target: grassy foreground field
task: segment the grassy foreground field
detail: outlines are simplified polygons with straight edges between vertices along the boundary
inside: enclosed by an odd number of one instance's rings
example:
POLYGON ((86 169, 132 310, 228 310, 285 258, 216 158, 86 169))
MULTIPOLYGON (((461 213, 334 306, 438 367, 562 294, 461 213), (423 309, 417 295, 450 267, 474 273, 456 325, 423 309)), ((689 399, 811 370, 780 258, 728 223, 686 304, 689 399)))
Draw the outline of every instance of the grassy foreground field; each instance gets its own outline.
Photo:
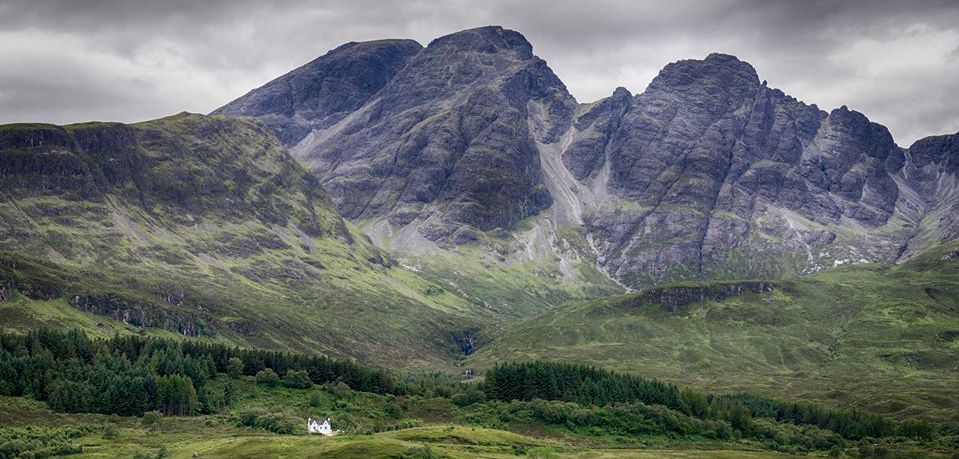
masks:
MULTIPOLYGON (((0 433, 25 430, 34 432, 76 430, 76 435, 68 441, 83 450, 67 457, 112 458, 120 457, 219 458, 305 458, 440 457, 449 458, 562 457, 585 458, 752 458, 759 459, 790 456, 779 453, 750 450, 748 446, 678 443, 667 445, 655 442, 652 446, 591 444, 553 434, 536 436, 480 427, 439 423, 369 434, 344 434, 329 438, 305 434, 279 435, 252 428, 237 427, 229 414, 207 416, 162 418, 147 426, 141 419, 91 414, 64 414, 50 411, 44 403, 17 397, 0 397, 0 433)), ((282 389, 257 401, 246 400, 241 406, 278 400, 291 395, 282 389)))

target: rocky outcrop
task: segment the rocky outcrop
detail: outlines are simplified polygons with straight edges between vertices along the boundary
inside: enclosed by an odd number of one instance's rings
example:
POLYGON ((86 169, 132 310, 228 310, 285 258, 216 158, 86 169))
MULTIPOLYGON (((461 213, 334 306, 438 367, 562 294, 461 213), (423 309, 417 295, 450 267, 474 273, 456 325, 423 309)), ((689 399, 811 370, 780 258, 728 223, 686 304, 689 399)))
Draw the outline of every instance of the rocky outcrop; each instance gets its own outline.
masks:
POLYGON ((480 340, 477 335, 481 331, 476 328, 469 328, 469 329, 454 331, 449 333, 450 340, 456 347, 460 354, 467 356, 473 353, 481 344, 480 340))
POLYGON ((209 314, 203 313, 204 307, 182 301, 182 294, 174 301, 175 294, 157 295, 157 297, 166 299, 169 305, 180 306, 172 308, 159 304, 125 298, 112 294, 85 294, 83 286, 76 286, 67 280, 48 277, 51 271, 41 266, 33 266, 17 263, 5 259, 0 261, 0 303, 12 299, 14 293, 36 300, 49 300, 57 298, 65 298, 70 305, 82 311, 109 317, 133 326, 159 328, 191 337, 202 336, 213 337, 217 335, 217 320, 209 314), (199 311, 189 313, 188 309, 199 311))
POLYGON ((562 159, 565 166, 577 180, 583 180, 603 168, 606 164, 606 150, 614 133, 618 131, 623 119, 630 107, 632 96, 630 92, 624 88, 620 87, 615 90, 612 96, 596 103, 585 113, 577 118, 575 122, 575 129, 582 134, 562 152, 562 159))
POLYGON ((931 244, 942 243, 959 238, 959 133, 951 135, 933 136, 918 140, 907 150, 903 166, 895 176, 898 182, 906 185, 913 191, 903 202, 904 213, 915 226, 911 237, 900 258, 920 253, 931 244))
POLYGON ((743 294, 771 292, 775 287, 774 283, 761 281, 744 281, 742 282, 716 283, 701 285, 681 285, 665 287, 653 288, 612 301, 610 306, 597 309, 601 311, 612 307, 627 309, 639 308, 653 305, 659 307, 662 312, 671 314, 688 312, 688 305, 708 301, 722 302, 729 298, 743 294))
POLYGON ((69 300, 71 305, 79 310, 113 318, 115 320, 139 327, 145 327, 158 328, 193 337, 202 336, 213 337, 217 335, 215 319, 208 315, 193 314, 149 304, 143 304, 108 295, 104 296, 74 295, 69 300))
POLYGON ((5 283, 0 285, 0 303, 8 301, 12 298, 14 293, 16 292, 12 285, 9 285, 5 283))

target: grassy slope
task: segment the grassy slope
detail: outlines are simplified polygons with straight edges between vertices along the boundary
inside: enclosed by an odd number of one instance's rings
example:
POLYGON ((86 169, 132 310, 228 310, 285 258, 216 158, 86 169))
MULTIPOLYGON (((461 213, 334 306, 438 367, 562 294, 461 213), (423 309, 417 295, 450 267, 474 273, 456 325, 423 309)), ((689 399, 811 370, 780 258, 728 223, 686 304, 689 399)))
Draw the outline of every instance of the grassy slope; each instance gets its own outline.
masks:
POLYGON ((542 359, 581 362, 645 375, 695 387, 724 392, 743 390, 795 400, 815 400, 835 405, 854 406, 881 413, 957 421, 959 410, 959 338, 959 260, 943 261, 941 255, 957 245, 934 250, 906 264, 897 266, 861 266, 841 268, 779 283, 774 293, 750 294, 692 305, 689 311, 674 314, 664 313, 657 304, 624 309, 621 297, 580 304, 545 313, 512 328, 475 353, 468 362, 481 368, 500 360, 542 359))
POLYGON ((496 231, 475 233, 476 240, 460 245, 438 245, 422 237, 416 228, 410 227, 396 229, 383 220, 366 220, 355 223, 369 233, 378 246, 389 251, 399 263, 417 271, 420 276, 433 282, 445 290, 453 292, 501 318, 512 319, 533 315, 566 303, 602 298, 626 291, 597 270, 594 255, 581 231, 565 228, 555 229, 547 216, 539 215, 522 220, 510 235, 500 234, 496 231))
POLYGON ((597 270, 593 261, 578 254, 582 252, 569 243, 582 238, 577 234, 569 234, 558 243, 566 244, 561 254, 569 264, 570 276, 564 275, 559 257, 552 248, 545 248, 532 243, 526 245, 516 240, 487 237, 477 242, 422 256, 400 255, 405 262, 417 266, 422 276, 449 290, 476 302, 499 316, 512 318, 529 316, 570 302, 601 298, 625 291, 614 284, 597 270), (537 253, 532 257, 522 257, 517 254, 526 251, 528 246, 537 253))
MULTIPOLYGON (((297 164, 261 125, 246 120, 183 114, 135 125, 95 123, 62 127, 47 125, 5 125, 0 132, 0 254, 0 286, 13 284, 36 300, 52 299, 28 304, 44 320, 20 311, 2 316, 1 327, 28 330, 41 323, 79 325, 97 334, 96 321, 122 327, 115 321, 70 313, 64 305, 79 295, 119 301, 97 310, 121 318, 129 305, 155 314, 152 324, 164 329, 188 328, 202 336, 242 345, 316 350, 378 363, 411 366, 443 366, 456 353, 448 333, 485 323, 491 316, 471 303, 402 268, 392 266, 368 240, 338 217, 316 181, 297 164)), ((20 302, 1 306, 12 312, 20 302)))
POLYGON ((35 300, 16 293, 10 300, 0 303, 0 329, 4 332, 18 332, 42 329, 65 329, 78 328, 84 330, 90 337, 109 338, 117 334, 142 334, 170 338, 183 336, 160 328, 139 328, 111 318, 81 311, 72 306, 63 297, 47 300, 35 300))

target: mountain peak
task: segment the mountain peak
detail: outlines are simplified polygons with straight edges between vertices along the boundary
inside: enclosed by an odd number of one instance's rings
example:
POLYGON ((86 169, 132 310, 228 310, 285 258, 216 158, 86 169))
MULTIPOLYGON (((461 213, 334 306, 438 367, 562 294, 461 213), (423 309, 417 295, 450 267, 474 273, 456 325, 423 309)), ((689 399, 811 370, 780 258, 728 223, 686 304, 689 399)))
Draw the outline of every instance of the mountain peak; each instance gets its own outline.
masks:
POLYGON ((694 86, 707 86, 734 87, 742 89, 757 87, 761 84, 757 73, 753 66, 732 55, 717 53, 712 53, 702 60, 683 60, 671 63, 664 67, 650 85, 651 89, 657 88, 661 89, 694 86))
POLYGON ((728 54, 715 52, 710 54, 703 60, 705 61, 728 62, 742 62, 738 57, 728 54))
POLYGON ((455 52, 469 51, 474 52, 493 53, 505 51, 515 51, 523 58, 532 58, 532 46, 521 33, 499 26, 493 25, 459 31, 436 39, 429 43, 428 47, 432 49, 448 49, 455 52))
POLYGON ((337 47, 320 57, 311 62, 309 65, 327 56, 335 56, 343 57, 351 54, 370 54, 386 52, 390 52, 394 50, 399 50, 411 53, 417 52, 424 47, 415 40, 409 39, 380 39, 382 40, 360 41, 361 42, 353 41, 345 43, 337 47))
POLYGON ((622 86, 618 86, 614 91, 612 95, 613 99, 628 98, 632 97, 631 92, 626 88, 622 86))

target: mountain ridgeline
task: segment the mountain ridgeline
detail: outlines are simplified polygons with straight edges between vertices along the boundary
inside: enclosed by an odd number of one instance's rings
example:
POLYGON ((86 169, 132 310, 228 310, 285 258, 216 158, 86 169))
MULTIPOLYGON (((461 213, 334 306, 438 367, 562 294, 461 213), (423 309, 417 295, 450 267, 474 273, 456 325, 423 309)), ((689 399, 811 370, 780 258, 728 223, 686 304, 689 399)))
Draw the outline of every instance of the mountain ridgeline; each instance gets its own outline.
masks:
POLYGON ((89 123, 65 126, 18 124, 0 126, 0 300, 5 328, 17 330, 76 326, 74 309, 98 315, 91 331, 156 330, 250 346, 309 350, 363 359, 437 363, 446 357, 445 343, 450 330, 473 327, 483 311, 466 312, 472 305, 403 269, 399 269, 362 234, 338 215, 316 178, 295 161, 262 123, 230 117, 181 114, 137 124, 89 123), (408 352, 395 356, 390 346, 398 346, 408 352))
POLYGON ((537 241, 546 240, 544 259, 557 260, 562 278, 582 277, 586 260, 616 284, 632 288, 683 279, 782 277, 849 263, 900 261, 958 235, 957 136, 929 137, 906 149, 897 145, 886 128, 845 107, 826 112, 767 86, 751 65, 723 53, 671 63, 638 96, 618 87, 608 99, 580 105, 521 34, 498 27, 482 27, 440 37, 423 48, 405 39, 346 44, 221 108, 215 113, 256 117, 264 121, 318 178, 344 216, 358 224, 376 241, 413 265, 423 253, 456 252, 460 246, 505 241, 491 263, 529 259, 537 241))

